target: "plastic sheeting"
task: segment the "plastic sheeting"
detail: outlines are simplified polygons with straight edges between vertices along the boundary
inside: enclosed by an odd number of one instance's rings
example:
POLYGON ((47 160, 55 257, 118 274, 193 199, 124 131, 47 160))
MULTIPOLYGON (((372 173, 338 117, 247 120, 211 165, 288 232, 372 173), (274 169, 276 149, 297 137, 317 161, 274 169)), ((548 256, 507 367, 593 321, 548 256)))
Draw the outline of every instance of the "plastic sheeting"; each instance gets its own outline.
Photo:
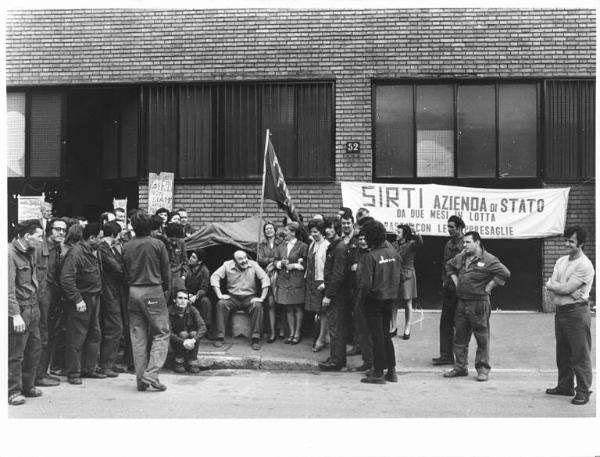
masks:
POLYGON ((257 241, 259 234, 259 230, 262 230, 262 223, 259 217, 250 217, 236 222, 214 223, 209 224, 203 227, 185 239, 186 250, 191 250, 226 244, 235 246, 247 251, 256 251, 257 247, 257 241))

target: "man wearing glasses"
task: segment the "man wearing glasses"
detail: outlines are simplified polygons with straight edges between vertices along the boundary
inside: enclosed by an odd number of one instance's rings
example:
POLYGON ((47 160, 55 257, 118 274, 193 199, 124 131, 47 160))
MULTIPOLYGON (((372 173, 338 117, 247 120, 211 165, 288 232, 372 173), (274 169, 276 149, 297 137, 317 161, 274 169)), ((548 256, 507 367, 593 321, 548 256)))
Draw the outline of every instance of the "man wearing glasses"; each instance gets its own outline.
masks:
POLYGON ((39 299, 40 315, 41 356, 35 381, 35 386, 48 387, 60 385, 59 378, 48 373, 51 356, 56 345, 57 338, 60 333, 60 325, 62 314, 62 308, 60 304, 61 295, 59 283, 60 269, 65 251, 64 242, 67 230, 67 224, 63 219, 54 218, 49 222, 46 232, 47 236, 40 251, 42 260, 38 264, 38 271, 43 272, 38 275, 41 293, 39 299))

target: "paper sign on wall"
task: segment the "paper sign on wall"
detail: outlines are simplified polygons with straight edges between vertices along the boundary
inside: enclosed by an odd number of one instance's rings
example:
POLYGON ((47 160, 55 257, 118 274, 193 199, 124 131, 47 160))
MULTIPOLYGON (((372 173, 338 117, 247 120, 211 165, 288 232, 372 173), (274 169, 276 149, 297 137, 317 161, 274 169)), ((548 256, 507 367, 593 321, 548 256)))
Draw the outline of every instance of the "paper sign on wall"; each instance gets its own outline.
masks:
POLYGON ((159 173, 149 173, 148 202, 148 214, 154 214, 156 210, 162 207, 166 208, 171 212, 173 205, 174 177, 174 173, 170 172, 163 172, 159 173))
POLYGON ((41 219, 42 215, 42 206, 44 202, 45 196, 43 193, 41 196, 22 196, 20 195, 17 197, 18 201, 18 221, 20 222, 25 220, 34 219, 41 219))

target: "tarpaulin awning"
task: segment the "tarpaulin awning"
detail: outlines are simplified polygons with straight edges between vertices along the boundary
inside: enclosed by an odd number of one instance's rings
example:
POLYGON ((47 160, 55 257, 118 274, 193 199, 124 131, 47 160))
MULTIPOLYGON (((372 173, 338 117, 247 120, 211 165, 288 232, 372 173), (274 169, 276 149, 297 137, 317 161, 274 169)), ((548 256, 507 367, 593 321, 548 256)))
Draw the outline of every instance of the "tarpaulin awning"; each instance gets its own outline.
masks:
POLYGON ((226 244, 232 245, 251 252, 256 251, 259 231, 263 225, 259 217, 249 217, 236 222, 212 223, 201 228, 184 240, 187 250, 191 250, 226 244))

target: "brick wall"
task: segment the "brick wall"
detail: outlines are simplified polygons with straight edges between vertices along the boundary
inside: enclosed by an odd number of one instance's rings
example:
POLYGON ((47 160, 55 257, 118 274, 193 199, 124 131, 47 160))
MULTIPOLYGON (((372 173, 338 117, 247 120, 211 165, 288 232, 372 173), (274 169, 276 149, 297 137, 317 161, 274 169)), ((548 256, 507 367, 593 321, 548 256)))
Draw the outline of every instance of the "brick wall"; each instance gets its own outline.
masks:
MULTIPOLYGON (((566 226, 579 225, 587 231, 588 235, 588 239, 584 248, 584 252, 596 266, 595 257, 596 242, 595 235, 595 220, 596 216, 595 205, 595 187, 594 183, 588 183, 586 184, 547 184, 546 187, 571 187, 568 205, 566 226)), ((565 252, 563 238, 561 236, 545 239, 543 247, 543 261, 544 281, 551 276, 554 265, 559 257, 564 256, 565 252)), ((543 305, 544 311, 553 311, 553 306, 549 303, 545 301, 543 305)), ((595 298, 595 285, 591 294, 591 299, 595 298)))
MULTIPOLYGON (((191 223, 196 226, 203 225, 210 222, 232 222, 246 217, 257 216, 260 210, 260 204, 261 184, 175 184, 174 207, 184 207, 188 210, 191 223)), ((288 187, 293 200, 299 211, 308 219, 315 213, 321 213, 327 216, 334 214, 341 205, 341 189, 338 183, 328 184, 290 184, 288 187)), ((279 222, 285 214, 273 201, 265 200, 264 217, 279 222)), ((148 200, 148 185, 140 185, 139 208, 147 208, 148 200)))

